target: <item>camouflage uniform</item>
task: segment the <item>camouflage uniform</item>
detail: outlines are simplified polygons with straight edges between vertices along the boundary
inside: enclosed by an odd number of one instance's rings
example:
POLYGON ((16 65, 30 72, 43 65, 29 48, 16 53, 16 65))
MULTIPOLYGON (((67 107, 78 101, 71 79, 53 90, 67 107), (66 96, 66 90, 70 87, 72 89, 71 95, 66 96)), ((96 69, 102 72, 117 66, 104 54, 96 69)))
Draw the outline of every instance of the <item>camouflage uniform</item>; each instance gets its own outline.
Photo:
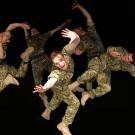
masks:
POLYGON ((4 83, 4 81, 8 74, 10 74, 14 77, 18 78, 23 77, 26 75, 27 67, 28 69, 28 64, 23 62, 22 62, 19 68, 19 69, 14 68, 16 67, 5 65, 6 64, 1 64, 0 67, 0 91, 2 91, 6 86, 4 83))
POLYGON ((58 79, 54 86, 53 86, 52 90, 54 93, 54 94, 50 102, 49 103, 49 109, 51 110, 55 110, 60 104, 63 101, 68 105, 64 116, 62 119, 63 122, 67 125, 72 124, 74 118, 77 112, 80 105, 80 103, 76 96, 73 93, 73 92, 68 89, 68 84, 69 84, 71 79, 73 75, 74 64, 72 58, 71 60, 71 56, 72 52, 69 52, 68 46, 65 46, 62 51, 62 54, 67 57, 66 58, 68 66, 68 69, 65 71, 58 69, 52 70, 52 71, 48 77, 50 78, 52 77, 56 77, 58 79))
POLYGON ((50 71, 51 69, 51 63, 48 57, 44 52, 44 46, 47 41, 50 37, 50 32, 48 32, 44 34, 40 34, 35 37, 26 37, 26 40, 28 47, 34 47, 34 51, 30 57, 31 58, 32 70, 35 83, 35 85, 38 85, 42 83, 42 77, 44 68, 46 71, 50 71))
MULTIPOLYGON (((80 43, 77 48, 79 48, 81 50, 85 50, 88 60, 87 65, 93 57, 97 57, 101 55, 105 50, 101 40, 97 32, 96 31, 95 27, 93 22, 90 23, 87 23, 87 31, 86 36, 85 34, 82 38, 81 36, 81 39, 80 43)), ((91 80, 91 81, 86 83, 86 88, 87 90, 91 90, 92 88, 92 82, 95 80, 91 80)))
POLYGON ((93 23, 87 23, 87 31, 86 35, 82 36, 81 39, 80 44, 76 47, 79 48, 81 50, 85 50, 85 51, 87 54, 88 59, 90 59, 97 56, 101 56, 99 55, 102 54, 105 50, 101 40, 97 32, 96 31, 95 27, 93 23))
MULTIPOLYGON (((83 84, 92 79, 92 78, 96 78, 98 85, 99 86, 95 89, 91 89, 93 90, 89 91, 90 98, 93 99, 94 97, 98 97, 103 95, 107 93, 111 90, 110 79, 110 71, 126 71, 130 73, 131 75, 135 77, 135 66, 132 64, 128 64, 122 61, 119 55, 118 59, 111 56, 107 53, 105 53, 100 56, 101 57, 96 57, 91 60, 88 65, 88 70, 81 75, 81 76, 77 78, 77 82, 78 80, 79 84, 83 84)), ((128 53, 124 48, 120 47, 112 47, 114 48, 123 55, 127 53, 128 53)))
MULTIPOLYGON (((30 47, 34 47, 34 51, 30 57, 31 61, 32 69, 33 76, 35 85, 40 85, 42 82, 43 74, 43 70, 45 70, 49 72, 51 71, 51 65, 52 65, 50 60, 48 56, 44 53, 44 46, 49 38, 50 38, 50 32, 46 32, 48 33, 40 34, 36 35, 38 36, 32 37, 27 36, 26 38, 27 46, 30 47)), ((47 102, 47 98, 46 94, 42 93, 39 94, 39 95, 43 101, 45 105, 46 107, 48 103, 47 102)))

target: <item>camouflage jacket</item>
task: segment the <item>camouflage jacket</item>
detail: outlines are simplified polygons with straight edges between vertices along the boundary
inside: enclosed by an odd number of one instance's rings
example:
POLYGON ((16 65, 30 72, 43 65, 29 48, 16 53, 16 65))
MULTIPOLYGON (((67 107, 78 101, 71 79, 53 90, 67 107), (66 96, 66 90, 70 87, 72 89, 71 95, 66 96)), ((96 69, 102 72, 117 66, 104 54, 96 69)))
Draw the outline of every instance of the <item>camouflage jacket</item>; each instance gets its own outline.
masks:
MULTIPOLYGON (((128 64, 121 60, 121 56, 117 57, 113 58, 115 57, 109 56, 111 55, 107 52, 99 56, 101 57, 95 57, 90 60, 88 64, 88 68, 82 75, 77 78, 77 80, 80 84, 84 84, 85 83, 94 77, 98 76, 96 75, 103 73, 101 72, 105 72, 107 73, 109 71, 126 71, 130 72, 132 76, 135 76, 135 66, 132 64, 128 64)), ((128 51, 121 47, 113 47, 113 49, 115 49, 122 55, 124 55, 129 52, 128 51)))
POLYGON ((54 86, 53 86, 52 90, 58 91, 57 90, 62 92, 63 90, 63 92, 67 90, 68 90, 68 84, 69 84, 74 72, 74 63, 71 57, 71 56, 73 52, 70 52, 68 48, 68 45, 67 45, 63 48, 62 53, 66 58, 66 62, 68 65, 68 69, 65 71, 58 69, 57 68, 53 70, 52 71, 49 76, 48 78, 55 77, 58 79, 54 86))
POLYGON ((102 42, 97 32, 96 31, 95 27, 93 23, 88 23, 87 26, 87 31, 86 36, 85 34, 82 38, 81 36, 81 39, 80 43, 78 47, 81 49, 79 50, 85 50, 87 54, 87 57, 90 58, 97 56, 98 56, 102 53, 104 52, 104 47, 102 42))

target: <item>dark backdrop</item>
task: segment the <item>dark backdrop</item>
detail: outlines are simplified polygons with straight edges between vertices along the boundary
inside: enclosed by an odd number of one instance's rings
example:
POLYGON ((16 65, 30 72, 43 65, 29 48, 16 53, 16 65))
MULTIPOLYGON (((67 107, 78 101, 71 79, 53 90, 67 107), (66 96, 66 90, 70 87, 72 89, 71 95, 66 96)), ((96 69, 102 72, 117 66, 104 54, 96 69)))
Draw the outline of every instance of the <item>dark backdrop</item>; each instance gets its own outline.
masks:
MULTIPOLYGON (((111 132, 115 133, 118 131, 126 130, 129 123, 125 120, 129 120, 129 116, 128 114, 129 110, 133 110, 134 107, 131 105, 133 101, 131 97, 134 89, 135 89, 134 84, 135 79, 127 73, 119 72, 112 72, 112 91, 104 96, 88 101, 85 107, 80 107, 80 108, 70 129, 73 134, 82 135, 88 135, 92 133, 105 133, 109 134, 111 132)), ((4 91, 0 93, 0 120, 1 128, 5 133, 8 131, 15 133, 21 134, 21 132, 25 134, 28 132, 41 134, 41 132, 47 135, 60 135, 61 133, 57 131, 56 125, 60 122, 65 109, 66 109, 66 105, 62 103, 58 109, 52 113, 50 122, 40 117, 41 114, 45 109, 41 100, 38 96, 38 94, 32 94, 34 86, 31 70, 31 65, 29 65, 28 73, 26 77, 22 79, 18 79, 20 83, 19 87, 11 85, 8 86, 4 91), (18 133, 17 128, 19 131, 18 133)), ((131 52, 135 52, 133 41, 134 37, 132 36, 133 26, 133 22, 135 15, 133 9, 132 3, 130 1, 114 0, 101 0, 103 1, 95 0, 78 0, 91 14, 96 27, 97 31, 100 35, 104 44, 105 48, 110 45, 114 45, 116 46, 120 45, 124 47, 131 52)), ((70 17, 74 19, 75 23, 79 23, 84 24, 85 20, 78 12, 74 12, 70 9, 72 1, 66 0, 50 0, 43 2, 37 1, 29 3, 25 2, 18 1, 17 5, 11 2, 8 3, 9 8, 5 6, 8 4, 4 2, 3 8, 0 9, 0 31, 2 31, 6 28, 9 23, 18 22, 28 21, 33 27, 37 27, 41 32, 45 32, 55 27, 60 24, 66 19, 70 17)), ((26 47, 23 31, 21 29, 12 31, 14 36, 12 41, 7 50, 7 57, 6 59, 8 64, 18 67, 21 61, 20 55, 26 47)), ((51 38, 46 49, 48 52, 56 48, 61 48, 66 42, 61 38, 60 31, 51 38)), ((76 71, 77 75, 85 70, 85 66, 82 66, 82 63, 85 63, 85 55, 78 58, 75 57, 75 61, 76 61, 81 70, 76 71)), ((76 93, 79 99, 81 97, 79 93, 76 93)), ((45 73, 44 81, 46 79, 47 73, 45 73)), ((52 92, 49 93, 49 97, 52 92)))

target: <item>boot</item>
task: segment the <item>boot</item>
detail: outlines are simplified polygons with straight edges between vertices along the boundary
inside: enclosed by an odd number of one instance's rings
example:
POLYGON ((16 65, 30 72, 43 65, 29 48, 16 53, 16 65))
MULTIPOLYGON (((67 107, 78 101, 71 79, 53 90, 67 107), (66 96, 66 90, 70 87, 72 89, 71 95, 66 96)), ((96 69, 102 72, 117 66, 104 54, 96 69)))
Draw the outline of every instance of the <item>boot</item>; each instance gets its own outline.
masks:
POLYGON ((6 86, 10 84, 13 84, 18 86, 19 84, 19 82, 10 74, 8 74, 4 81, 4 82, 6 86))
POLYGON ((45 110, 41 115, 44 119, 49 120, 50 120, 50 116, 51 110, 48 108, 45 109, 45 110))
POLYGON ((63 122, 60 122, 57 126, 58 130, 62 132, 63 135, 72 135, 69 130, 68 126, 63 122))
POLYGON ((90 98, 90 96, 88 92, 84 91, 83 93, 82 91, 82 95, 81 102, 82 106, 85 106, 86 101, 90 98))
POLYGON ((32 47, 28 47, 21 55, 21 57, 24 62, 28 62, 29 61, 29 57, 32 53, 34 50, 34 48, 32 47))

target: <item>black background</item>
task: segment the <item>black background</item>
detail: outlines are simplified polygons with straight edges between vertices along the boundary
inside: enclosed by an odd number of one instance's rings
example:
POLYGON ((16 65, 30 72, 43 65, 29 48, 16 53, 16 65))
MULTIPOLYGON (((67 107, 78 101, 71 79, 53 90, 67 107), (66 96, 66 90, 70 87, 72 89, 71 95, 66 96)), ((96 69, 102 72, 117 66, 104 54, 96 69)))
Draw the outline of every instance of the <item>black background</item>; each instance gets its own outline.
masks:
MULTIPOLYGON (((126 130, 128 125, 131 123, 126 121, 129 120, 129 110, 133 110, 134 106, 132 104, 133 100, 132 100, 131 96, 135 88, 134 83, 135 79, 128 73, 118 72, 112 72, 112 91, 104 96, 88 101, 85 107, 81 106, 70 129, 73 135, 88 135, 92 133, 108 134, 113 133, 120 131, 126 130)), ((33 133, 38 133, 38 135, 42 132, 47 135, 60 135, 61 133, 57 130, 56 125, 60 122, 66 108, 66 104, 63 104, 51 114, 51 120, 49 121, 43 119, 40 115, 45 109, 41 100, 38 96, 38 94, 32 94, 34 86, 31 70, 31 64, 26 77, 22 79, 18 79, 20 83, 19 87, 11 85, 8 86, 4 91, 0 93, 0 125, 1 131, 13 133, 22 133, 27 134, 28 132, 33 133)), ((131 52, 135 52, 133 39, 134 21, 135 15, 133 9, 133 5, 130 1, 114 0, 101 0, 103 1, 95 0, 81 0, 79 1, 91 14, 97 30, 104 44, 105 48, 111 45, 117 46, 120 45, 124 47, 131 52)), ((19 1, 14 4, 13 2, 4 3, 2 8, 0 10, 0 31, 2 31, 7 27, 9 23, 18 22, 28 21, 33 27, 37 27, 41 32, 45 32, 55 27, 60 24, 69 17, 73 19, 75 23, 83 24, 85 20, 78 11, 72 11, 70 8, 72 4, 72 0, 46 0, 45 2, 35 1, 28 3, 25 1, 23 2, 19 1)), ((8 64, 18 67, 21 61, 20 55, 24 50, 26 48, 26 44, 24 38, 23 30, 19 29, 13 31, 14 36, 12 41, 7 50, 7 57, 6 59, 8 64)), ((61 48, 65 43, 58 31, 48 43, 46 50, 50 51, 56 48, 61 48)), ((75 73, 80 74, 85 68, 82 63, 86 63, 84 57, 75 58, 77 64, 80 68, 75 73)), ((80 99, 80 94, 76 93, 77 97, 80 99)))

